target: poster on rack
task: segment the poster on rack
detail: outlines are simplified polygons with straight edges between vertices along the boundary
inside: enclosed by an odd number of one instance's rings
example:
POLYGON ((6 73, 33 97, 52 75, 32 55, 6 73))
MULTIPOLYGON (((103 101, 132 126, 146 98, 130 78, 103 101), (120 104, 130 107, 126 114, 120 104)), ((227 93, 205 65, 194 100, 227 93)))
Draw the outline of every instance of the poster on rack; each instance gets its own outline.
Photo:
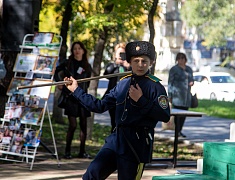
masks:
POLYGON ((30 95, 28 96, 26 96, 25 99, 25 106, 29 107, 38 108, 40 103, 40 97, 35 95, 34 96, 30 95))
MULTIPOLYGON (((40 87, 36 87, 30 88, 30 90, 29 95, 36 96, 38 96, 43 99, 48 99, 50 94, 51 88, 51 86, 44 86, 40 87)), ((45 84, 52 83, 52 81, 51 80, 47 80, 37 79, 33 81, 32 84, 32 85, 36 85, 45 84)))
POLYGON ((24 94, 20 94, 16 93, 18 94, 13 94, 11 97, 10 95, 10 99, 9 103, 13 103, 11 104, 16 103, 18 105, 22 105, 23 107, 24 103, 24 94))
POLYGON ((13 135, 13 130, 11 130, 6 126, 2 127, 0 129, 0 140, 1 138, 0 145, 0 150, 7 151, 11 150, 10 149, 10 145, 12 141, 13 135))
POLYGON ((21 122, 21 123, 26 124, 30 124, 35 125, 39 124, 43 113, 43 108, 39 108, 25 107, 22 113, 20 118, 21 122))
POLYGON ((4 119, 9 119, 7 120, 14 118, 19 118, 21 116, 23 109, 23 107, 21 106, 16 105, 16 106, 9 107, 9 106, 7 107, 6 105, 4 115, 4 119))
POLYGON ((18 153, 21 154, 21 151, 24 144, 24 140, 23 137, 19 136, 18 135, 17 133, 16 137, 14 137, 12 144, 12 146, 10 148, 10 152, 18 153))
POLYGON ((34 69, 37 58, 37 55, 33 54, 25 53, 20 54, 20 52, 17 56, 15 65, 14 66, 13 71, 18 72, 27 72, 34 69))
POLYGON ((23 131, 18 130, 18 131, 15 132, 14 135, 12 144, 10 148, 10 152, 17 153, 21 153, 24 142, 23 135, 23 131))
POLYGON ((25 144, 23 145, 28 146, 36 147, 40 144, 40 140, 42 132, 42 131, 41 129, 37 130, 36 130, 30 129, 32 130, 29 130, 25 138, 25 144))
POLYGON ((54 34, 55 33, 49 32, 35 32, 34 35, 32 43, 35 45, 40 45, 38 46, 43 45, 50 44, 52 41, 54 34))
POLYGON ((39 55, 36 62, 34 69, 34 73, 51 74, 53 74, 55 70, 55 66, 58 58, 57 56, 45 56, 39 55))
POLYGON ((33 80, 32 79, 28 79, 17 77, 13 77, 11 81, 7 91, 7 95, 11 96, 12 95, 15 93, 20 94, 28 94, 29 90, 29 88, 23 89, 17 89, 17 87, 22 86, 27 86, 31 85, 31 84, 33 80))

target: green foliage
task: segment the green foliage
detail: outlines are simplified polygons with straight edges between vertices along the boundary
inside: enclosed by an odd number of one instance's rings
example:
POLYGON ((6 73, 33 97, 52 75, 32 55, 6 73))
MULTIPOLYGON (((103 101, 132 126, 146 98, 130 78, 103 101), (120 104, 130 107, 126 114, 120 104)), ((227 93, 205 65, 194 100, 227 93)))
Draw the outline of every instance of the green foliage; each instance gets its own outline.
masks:
POLYGON ((216 101, 212 100, 199 100, 199 106, 196 108, 191 109, 189 110, 200 112, 202 112, 209 116, 219 117, 224 118, 231 119, 235 119, 235 113, 234 109, 235 105, 235 102, 216 101))
POLYGON ((87 19, 86 23, 84 23, 84 27, 86 28, 90 28, 95 29, 98 31, 103 31, 103 28, 109 26, 111 27, 116 25, 115 21, 110 21, 110 16, 105 14, 96 14, 96 16, 92 16, 88 18, 87 19))
POLYGON ((235 18, 234 20, 235 10, 235 2, 231 0, 223 1, 225 0, 203 0, 197 1, 189 0, 191 1, 186 1, 181 11, 181 18, 186 22, 189 27, 197 27, 198 32, 201 36, 205 38, 206 44, 209 46, 219 46, 224 45, 227 38, 232 37, 235 33, 235 28, 230 24, 235 24, 235 18))
POLYGON ((104 144, 104 139, 108 136, 110 135, 110 126, 105 126, 98 124, 94 124, 94 128, 95 130, 93 132, 92 141, 96 142, 102 145, 104 144))
MULTIPOLYGON (((106 51, 110 57, 112 53, 110 51, 116 43, 121 42, 119 41, 127 42, 133 39, 140 39, 143 35, 143 30, 136 34, 136 30, 146 21, 146 16, 145 11, 149 9, 151 5, 151 1, 137 0, 139 1, 131 0, 128 1, 124 0, 114 0, 84 1, 79 0, 77 1, 71 0, 73 10, 73 14, 70 27, 69 33, 71 42, 78 40, 84 41, 89 52, 92 52, 99 37, 104 28, 108 29, 108 38, 106 41, 106 51)), ((66 4, 70 1, 61 0, 54 8, 60 21, 63 10, 64 11, 66 4)))
MULTIPOLYGON (((105 126, 98 124, 94 124, 93 129, 92 140, 87 140, 86 142, 87 146, 86 148, 89 153, 93 156, 95 156, 101 147, 104 143, 105 139, 110 133, 110 128, 109 126, 105 126)), ((60 156, 63 156, 65 146, 66 142, 65 143, 66 138, 66 134, 68 126, 68 120, 66 117, 65 120, 66 124, 61 124, 53 123, 53 130, 56 143, 58 150, 60 156)), ((45 117, 43 126, 42 137, 41 136, 42 141, 46 144, 52 144, 52 139, 49 122, 47 117, 45 117)), ((76 147, 79 146, 80 142, 78 138, 79 138, 79 134, 80 130, 79 125, 75 132, 72 146, 76 148, 78 152, 78 149, 80 149, 76 147)))
POLYGON ((57 13, 54 11, 55 5, 54 3, 50 3, 44 0, 42 5, 42 9, 41 9, 39 17, 40 21, 39 24, 39 31, 44 32, 53 32, 57 34, 59 34, 59 25, 57 20, 56 22, 57 13))
MULTIPOLYGON (((153 149, 153 157, 158 158, 172 158, 173 156, 173 152, 174 148, 173 145, 172 140, 171 140, 164 138, 155 138, 153 149)), ((178 160, 196 160, 200 158, 202 158, 202 147, 201 147, 194 145, 188 145, 184 143, 179 141, 178 146, 178 157, 177 155, 178 160)))
POLYGON ((54 0, 43 0, 42 9, 40 16, 40 31, 51 31, 59 34, 59 30, 60 31, 63 13, 67 4, 71 2, 72 8, 72 16, 70 22, 67 43, 68 47, 70 47, 70 43, 78 40, 83 41, 87 48, 89 53, 91 53, 94 51, 97 40, 100 36, 100 31, 101 33, 105 27, 107 31, 108 29, 108 34, 105 47, 104 62, 111 59, 113 51, 113 47, 120 42, 128 42, 132 40, 137 40, 142 39, 144 33, 143 29, 146 25, 147 17, 148 12, 152 5, 152 0, 148 1, 142 0, 104 0, 94 1, 88 0, 84 1, 80 0, 75 1, 73 0, 62 0, 58 1, 54 0))

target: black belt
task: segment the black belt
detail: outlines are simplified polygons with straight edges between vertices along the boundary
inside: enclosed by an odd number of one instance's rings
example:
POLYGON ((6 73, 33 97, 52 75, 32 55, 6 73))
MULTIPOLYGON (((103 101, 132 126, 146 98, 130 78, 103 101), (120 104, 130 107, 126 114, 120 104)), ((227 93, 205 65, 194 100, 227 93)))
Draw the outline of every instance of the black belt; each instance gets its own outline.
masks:
POLYGON ((118 125, 117 128, 126 128, 139 129, 147 129, 145 130, 149 129, 153 129, 146 126, 139 126, 125 125, 118 125))

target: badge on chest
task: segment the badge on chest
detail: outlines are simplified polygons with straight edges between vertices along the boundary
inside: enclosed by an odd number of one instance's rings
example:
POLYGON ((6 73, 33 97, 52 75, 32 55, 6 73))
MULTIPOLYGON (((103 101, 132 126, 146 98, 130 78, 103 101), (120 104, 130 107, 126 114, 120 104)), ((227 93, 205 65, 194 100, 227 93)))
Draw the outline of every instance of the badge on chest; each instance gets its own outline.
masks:
POLYGON ((78 74, 83 74, 81 73, 85 70, 81 67, 79 67, 77 71, 78 74))

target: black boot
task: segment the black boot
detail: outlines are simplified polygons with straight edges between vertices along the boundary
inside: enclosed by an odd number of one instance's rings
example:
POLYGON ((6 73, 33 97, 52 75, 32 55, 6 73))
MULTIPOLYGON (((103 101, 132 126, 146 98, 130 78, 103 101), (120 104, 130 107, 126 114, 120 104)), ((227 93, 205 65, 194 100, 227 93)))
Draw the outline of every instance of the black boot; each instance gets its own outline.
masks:
POLYGON ((66 159, 72 159, 71 153, 69 152, 65 152, 64 157, 66 159))
POLYGON ((72 158, 71 154, 71 150, 70 146, 66 145, 64 157, 66 159, 71 159, 72 158))
POLYGON ((186 134, 185 136, 182 132, 179 132, 178 135, 178 137, 182 137, 186 138, 186 134))
POLYGON ((89 154, 85 153, 79 153, 78 156, 78 158, 81 158, 92 159, 92 158, 89 154))

